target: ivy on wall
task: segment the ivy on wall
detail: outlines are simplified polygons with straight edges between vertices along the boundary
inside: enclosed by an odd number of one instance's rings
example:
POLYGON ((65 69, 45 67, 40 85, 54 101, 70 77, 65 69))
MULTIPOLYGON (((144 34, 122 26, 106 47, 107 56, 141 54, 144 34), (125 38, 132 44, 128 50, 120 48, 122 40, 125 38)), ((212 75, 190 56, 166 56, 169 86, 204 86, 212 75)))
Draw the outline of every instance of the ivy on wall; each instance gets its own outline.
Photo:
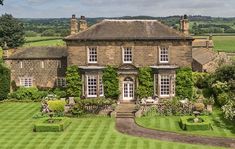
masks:
POLYGON ((154 84, 152 73, 152 69, 148 67, 144 67, 139 69, 139 74, 138 78, 139 82, 139 85, 137 89, 136 93, 139 98, 149 97, 153 96, 153 82, 154 84))
POLYGON ((69 66, 68 68, 67 66, 66 77, 66 88, 67 96, 74 97, 81 97, 82 87, 81 77, 79 73, 78 67, 76 66, 69 66))
POLYGON ((103 79, 104 90, 104 94, 106 98, 118 99, 119 93, 120 95, 119 87, 119 83, 118 76, 117 72, 115 68, 111 66, 109 66, 103 70, 103 75, 102 79, 103 79))
POLYGON ((10 70, 2 64, 0 64, 0 100, 8 99, 7 98, 8 94, 10 91, 10 70))
POLYGON ((181 68, 176 71, 176 95, 180 97, 181 98, 186 98, 190 99, 192 98, 193 90, 193 84, 192 73, 192 69, 190 68, 181 68))

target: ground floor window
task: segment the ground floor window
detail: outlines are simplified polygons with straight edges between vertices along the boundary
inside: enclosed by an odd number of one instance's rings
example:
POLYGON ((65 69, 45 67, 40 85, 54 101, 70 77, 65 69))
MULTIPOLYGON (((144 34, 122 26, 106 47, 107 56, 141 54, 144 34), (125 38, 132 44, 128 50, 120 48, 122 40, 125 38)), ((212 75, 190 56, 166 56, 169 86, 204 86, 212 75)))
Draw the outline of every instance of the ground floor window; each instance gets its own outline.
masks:
POLYGON ((20 86, 27 87, 32 87, 33 85, 33 78, 31 77, 21 77, 20 80, 20 86))
POLYGON ((99 92, 99 97, 100 96, 104 96, 103 81, 101 76, 95 75, 88 75, 86 76, 87 80, 86 79, 87 83, 87 97, 97 97, 98 95, 97 95, 99 92))
POLYGON ((175 75, 159 75, 159 89, 160 97, 166 97, 175 96, 175 75))
POLYGON ((64 78, 57 78, 56 82, 56 86, 59 87, 66 87, 66 79, 64 78))

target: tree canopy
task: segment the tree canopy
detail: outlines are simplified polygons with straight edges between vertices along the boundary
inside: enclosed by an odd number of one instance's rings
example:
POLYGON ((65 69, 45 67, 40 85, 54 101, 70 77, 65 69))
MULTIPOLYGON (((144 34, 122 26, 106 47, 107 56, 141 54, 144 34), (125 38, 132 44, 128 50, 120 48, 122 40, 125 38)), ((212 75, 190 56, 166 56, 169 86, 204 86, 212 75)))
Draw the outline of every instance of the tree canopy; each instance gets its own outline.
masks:
POLYGON ((23 23, 22 23, 17 19, 12 16, 13 15, 7 14, 5 14, 0 17, 0 46, 3 47, 4 47, 5 43, 7 43, 7 46, 10 48, 15 48, 23 45, 25 41, 24 38, 24 28, 23 23))
POLYGON ((3 0, 0 0, 0 5, 3 5, 3 0))

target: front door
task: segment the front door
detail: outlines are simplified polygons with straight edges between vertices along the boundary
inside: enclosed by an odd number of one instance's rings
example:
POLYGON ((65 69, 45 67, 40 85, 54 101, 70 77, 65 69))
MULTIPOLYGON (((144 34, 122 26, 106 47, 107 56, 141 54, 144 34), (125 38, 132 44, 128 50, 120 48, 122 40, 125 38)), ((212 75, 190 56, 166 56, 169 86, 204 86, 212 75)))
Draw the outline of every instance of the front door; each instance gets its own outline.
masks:
POLYGON ((124 81, 123 84, 123 100, 126 101, 134 100, 134 82, 130 80, 128 81, 124 81))

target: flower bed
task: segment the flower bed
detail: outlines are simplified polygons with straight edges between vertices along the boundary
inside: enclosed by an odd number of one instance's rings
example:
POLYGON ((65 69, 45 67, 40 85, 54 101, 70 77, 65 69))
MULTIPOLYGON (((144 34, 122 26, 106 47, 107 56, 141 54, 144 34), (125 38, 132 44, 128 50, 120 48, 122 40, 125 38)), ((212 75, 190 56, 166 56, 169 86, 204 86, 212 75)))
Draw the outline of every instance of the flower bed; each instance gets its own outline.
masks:
POLYGON ((198 123, 194 123, 193 120, 196 117, 190 116, 182 116, 184 117, 180 117, 180 122, 179 120, 180 127, 184 130, 190 131, 199 130, 210 130, 211 128, 211 123, 208 118, 207 116, 201 116, 197 118, 199 118, 199 122, 198 123))
POLYGON ((43 118, 38 120, 34 125, 33 131, 34 130, 36 132, 59 132, 63 131, 70 125, 71 121, 67 118, 53 118, 54 123, 50 123, 47 121, 51 118, 46 117, 48 118, 43 118))

